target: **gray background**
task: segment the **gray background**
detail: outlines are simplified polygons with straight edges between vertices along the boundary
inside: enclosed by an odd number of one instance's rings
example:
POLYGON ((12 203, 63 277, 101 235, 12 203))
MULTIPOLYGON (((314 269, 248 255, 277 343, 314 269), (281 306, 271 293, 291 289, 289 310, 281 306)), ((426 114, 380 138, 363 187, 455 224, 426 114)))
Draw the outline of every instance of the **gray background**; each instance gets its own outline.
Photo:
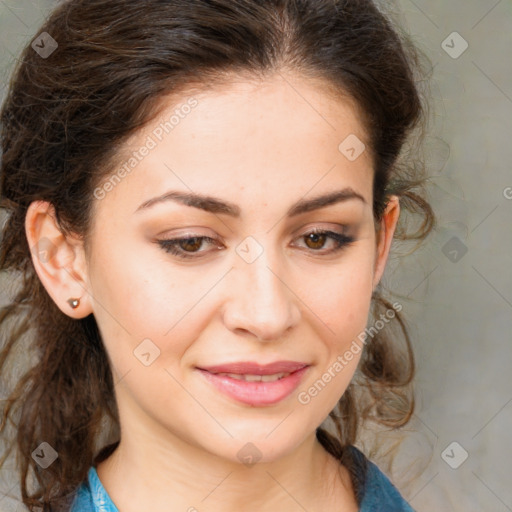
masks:
MULTIPOLYGON (((427 145, 429 167, 433 176, 428 192, 439 220, 439 227, 424 246, 409 257, 391 260, 384 279, 390 288, 403 294, 402 303, 411 328, 418 366, 416 383, 417 409, 400 449, 397 461, 388 473, 417 511, 512 511, 512 382, 509 376, 512 362, 512 239, 510 225, 512 218, 512 179, 512 0, 480 0, 399 0, 401 21, 433 63, 434 124, 427 145), (462 40, 452 32, 457 32, 468 44, 467 50, 455 59, 453 53, 461 49, 462 40), (449 46, 450 56, 441 45, 446 39, 449 46)), ((0 64, 2 71, 0 95, 3 96, 8 71, 21 47, 36 36, 38 27, 54 1, 0 0, 0 64)), ((2 472, 2 488, 16 495, 16 483, 9 468, 2 472)), ((0 495, 0 512, 17 510, 14 501, 0 495)))

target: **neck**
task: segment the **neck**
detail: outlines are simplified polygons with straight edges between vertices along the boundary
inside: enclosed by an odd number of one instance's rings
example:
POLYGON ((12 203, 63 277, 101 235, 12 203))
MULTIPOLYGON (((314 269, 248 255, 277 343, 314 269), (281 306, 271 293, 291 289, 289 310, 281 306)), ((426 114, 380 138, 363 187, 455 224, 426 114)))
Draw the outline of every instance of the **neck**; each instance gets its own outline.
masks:
POLYGON ((282 510, 344 510, 340 505, 347 502, 346 510, 356 510, 348 472, 326 451, 313 434, 292 452, 272 462, 261 462, 251 465, 233 462, 203 450, 167 433, 166 443, 162 443, 162 437, 149 437, 142 431, 125 431, 117 448, 105 461, 97 465, 98 475, 107 492, 120 511, 127 512, 146 509, 156 512, 172 510, 222 512, 236 511, 259 512, 282 510), (329 508, 329 503, 337 502, 337 507, 329 508))

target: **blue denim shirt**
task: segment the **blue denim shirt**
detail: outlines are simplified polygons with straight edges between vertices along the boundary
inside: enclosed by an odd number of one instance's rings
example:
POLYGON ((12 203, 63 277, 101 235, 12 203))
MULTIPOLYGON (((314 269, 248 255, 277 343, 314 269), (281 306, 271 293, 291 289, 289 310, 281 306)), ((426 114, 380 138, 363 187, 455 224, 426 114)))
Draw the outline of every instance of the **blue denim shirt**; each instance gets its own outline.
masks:
MULTIPOLYGON (((398 491, 376 465, 370 461, 356 448, 352 447, 357 457, 367 460, 368 466, 360 508, 360 512, 414 512, 410 505, 405 501, 398 491)), ((88 474, 88 479, 79 488, 75 499, 69 512, 119 512, 106 491, 98 477, 95 467, 90 467, 88 474)))

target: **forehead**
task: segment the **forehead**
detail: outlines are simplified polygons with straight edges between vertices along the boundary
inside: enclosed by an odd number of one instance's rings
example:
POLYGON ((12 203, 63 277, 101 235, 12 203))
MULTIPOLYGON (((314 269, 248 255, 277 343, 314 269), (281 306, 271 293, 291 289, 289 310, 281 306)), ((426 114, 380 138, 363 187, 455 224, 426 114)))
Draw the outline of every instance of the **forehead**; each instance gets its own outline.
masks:
POLYGON ((288 74, 277 74, 265 80, 246 80, 240 77, 211 88, 191 88, 177 95, 162 97, 157 116, 143 128, 131 136, 119 154, 118 169, 131 160, 132 167, 124 165, 128 171, 106 199, 137 204, 170 188, 221 195, 233 201, 247 187, 254 195, 263 195, 271 202, 272 190, 281 191, 281 195, 302 195, 317 185, 323 190, 331 186, 351 186, 367 194, 371 191, 372 165, 367 136, 356 105, 350 99, 332 94, 321 82, 288 74), (366 148, 356 159, 347 159, 346 140, 366 148))

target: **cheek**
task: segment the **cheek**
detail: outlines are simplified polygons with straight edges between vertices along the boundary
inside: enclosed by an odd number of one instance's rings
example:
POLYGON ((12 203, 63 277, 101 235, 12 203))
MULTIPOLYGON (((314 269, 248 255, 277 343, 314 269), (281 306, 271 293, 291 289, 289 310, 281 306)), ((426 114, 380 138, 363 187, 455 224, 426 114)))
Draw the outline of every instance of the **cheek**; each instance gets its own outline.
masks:
POLYGON ((178 353, 186 348, 179 345, 179 340, 190 340, 190 334, 185 333, 197 324, 188 320, 189 312, 200 296, 197 288, 206 288, 206 284, 199 286, 196 279, 194 284, 192 274, 176 271, 171 276, 165 261, 165 256, 155 258, 155 250, 151 246, 143 247, 138 246, 137 251, 131 251, 118 241, 111 240, 111 243, 98 248, 93 260, 102 264, 91 265, 90 280, 94 305, 94 313, 107 347, 115 359, 117 353, 125 352, 133 357, 133 350, 145 339, 151 339, 164 355, 168 350, 170 345, 174 353, 178 353))
POLYGON ((360 246, 349 253, 335 265, 325 266, 309 277, 307 287, 305 287, 304 300, 313 313, 320 319, 325 331, 329 333, 330 345, 340 350, 364 329, 367 322, 373 289, 373 262, 371 248, 360 246))
POLYGON ((371 301, 373 280, 371 269, 372 261, 361 254, 359 258, 344 263, 335 272, 331 270, 324 286, 315 293, 310 293, 307 300, 311 308, 320 319, 314 323, 319 327, 315 334, 323 342, 317 346, 318 367, 298 393, 297 400, 319 421, 335 407, 349 385, 357 368, 364 346, 361 340, 361 335, 366 328, 371 301))

